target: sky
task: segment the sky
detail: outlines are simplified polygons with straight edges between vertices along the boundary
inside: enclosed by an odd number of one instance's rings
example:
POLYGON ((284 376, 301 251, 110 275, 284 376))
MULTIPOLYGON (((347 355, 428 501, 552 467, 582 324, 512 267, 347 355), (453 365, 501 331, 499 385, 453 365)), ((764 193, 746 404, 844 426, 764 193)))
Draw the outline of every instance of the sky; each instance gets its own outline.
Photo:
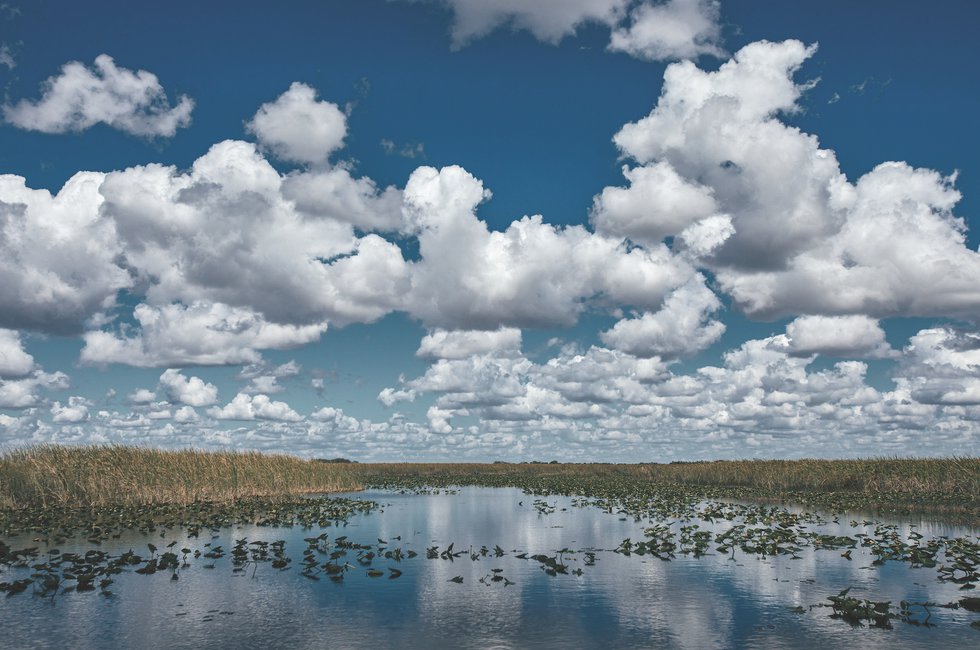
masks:
POLYGON ((127 444, 167 448, 250 449, 362 461, 506 461, 659 462, 694 459, 979 455, 980 446, 980 155, 978 5, 967 0, 773 3, 700 0, 403 0, 168 3, 8 1, 0 9, 0 450, 40 444, 127 444))

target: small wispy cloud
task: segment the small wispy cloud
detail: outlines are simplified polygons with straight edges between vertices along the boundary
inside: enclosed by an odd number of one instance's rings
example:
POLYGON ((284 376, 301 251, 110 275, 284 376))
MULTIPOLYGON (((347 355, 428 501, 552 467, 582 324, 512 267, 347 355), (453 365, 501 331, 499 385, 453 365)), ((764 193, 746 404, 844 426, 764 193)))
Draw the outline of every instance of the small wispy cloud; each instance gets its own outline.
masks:
POLYGON ((16 66, 16 61, 11 47, 6 43, 2 43, 0 46, 0 65, 3 65, 12 71, 16 66))
POLYGON ((380 145, 387 155, 396 155, 411 159, 419 158, 424 160, 425 156, 424 143, 420 142, 407 142, 400 145, 389 139, 384 138, 380 141, 380 145))

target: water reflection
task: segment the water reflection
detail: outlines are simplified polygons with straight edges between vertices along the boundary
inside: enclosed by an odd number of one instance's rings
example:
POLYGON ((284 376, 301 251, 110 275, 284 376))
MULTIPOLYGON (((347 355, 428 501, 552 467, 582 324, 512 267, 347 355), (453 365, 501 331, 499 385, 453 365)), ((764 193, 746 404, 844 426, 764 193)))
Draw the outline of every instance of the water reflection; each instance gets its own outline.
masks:
MULTIPOLYGON (((345 558, 352 566, 341 583, 303 578, 297 565, 311 531, 248 526, 222 530, 215 538, 188 539, 170 531, 161 538, 127 534, 105 546, 111 552, 144 551, 148 542, 200 548, 206 543, 230 549, 237 539, 273 541, 284 538, 294 567, 279 573, 267 563, 234 575, 227 556, 207 570, 203 558, 182 569, 176 582, 167 571, 146 577, 127 572, 116 577, 115 598, 69 592, 49 602, 26 594, 0 601, 0 624, 8 647, 177 647, 269 648, 274 647, 412 648, 635 647, 713 648, 718 647, 925 647, 969 645, 979 634, 968 626, 977 616, 961 610, 936 610, 936 628, 918 628, 896 621, 894 630, 856 629, 830 617, 828 608, 809 608, 849 585, 858 596, 897 602, 904 600, 954 601, 963 595, 954 585, 937 582, 935 569, 915 569, 895 561, 872 567, 873 554, 859 546, 848 561, 838 551, 803 549, 798 558, 715 553, 713 543, 706 557, 679 556, 668 563, 650 556, 626 556, 612 552, 625 538, 642 539, 649 522, 637 522, 593 508, 575 508, 567 497, 547 497, 547 515, 534 506, 535 499, 516 489, 464 488, 456 494, 412 495, 380 493, 357 495, 384 503, 383 512, 355 516, 347 527, 325 529, 331 540, 345 534, 353 542, 417 552, 417 557, 397 563, 379 558, 372 563, 386 572, 373 579, 351 553, 345 558), (538 561, 514 557, 520 554, 555 556, 560 550, 569 573, 549 577, 538 561), (427 548, 445 551, 451 543, 459 558, 426 560, 427 548), (389 578, 392 565, 403 572, 397 579, 389 578)), ((976 530, 921 522, 898 524, 903 539, 914 529, 926 536, 971 536, 976 530)), ((873 524, 853 527, 846 518, 805 528, 834 536, 874 532, 873 524)), ((696 522, 714 534, 728 530, 733 521, 696 522)), ((7 540, 13 546, 26 546, 29 539, 7 540)))

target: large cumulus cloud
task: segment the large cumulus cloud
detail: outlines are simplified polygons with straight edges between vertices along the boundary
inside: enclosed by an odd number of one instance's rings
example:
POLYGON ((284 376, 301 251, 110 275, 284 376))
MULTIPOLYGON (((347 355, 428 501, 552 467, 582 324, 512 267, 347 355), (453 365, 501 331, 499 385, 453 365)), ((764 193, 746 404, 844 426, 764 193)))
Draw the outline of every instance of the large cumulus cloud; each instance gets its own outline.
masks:
POLYGON ((660 99, 649 115, 622 128, 613 138, 619 149, 640 166, 626 170, 628 188, 607 188, 596 200, 592 219, 599 231, 617 233, 642 241, 682 234, 684 228, 708 223, 709 219, 727 218, 731 228, 716 246, 700 253, 701 261, 715 272, 719 284, 749 316, 765 318, 801 314, 889 316, 980 316, 980 291, 974 279, 980 274, 980 254, 965 246, 965 223, 951 212, 961 195, 953 188, 954 178, 899 162, 884 162, 852 183, 843 174, 833 151, 821 148, 817 138, 785 123, 782 118, 799 110, 798 99, 811 85, 794 81, 794 74, 817 49, 792 40, 779 43, 759 42, 745 46, 715 72, 703 71, 689 61, 668 66, 660 99))
POLYGON ((107 175, 100 192, 106 198, 101 212, 115 222, 129 262, 146 284, 146 296, 153 304, 202 300, 249 308, 277 323, 309 324, 329 319, 344 322, 370 320, 385 313, 398 294, 398 263, 402 258, 396 247, 375 237, 357 239, 350 224, 327 216, 302 214, 281 194, 283 178, 249 143, 228 140, 214 146, 185 173, 157 165, 138 167, 107 175), (345 288, 361 253, 372 258, 369 266, 379 266, 389 273, 375 275, 370 283, 360 283, 363 301, 350 297, 345 288))
POLYGON ((116 223, 100 211, 104 199, 99 192, 106 175, 92 172, 80 172, 70 178, 57 194, 28 188, 23 176, 0 175, 0 304, 0 326, 22 329, 38 329, 62 334, 76 332, 82 328, 84 321, 113 304, 118 291, 133 285, 127 270, 116 263, 123 251, 116 234, 116 223))
POLYGON ((404 188, 407 217, 417 233, 421 260, 413 265, 412 284, 407 310, 428 325, 460 329, 494 329, 502 325, 519 327, 574 324, 588 302, 603 299, 614 305, 625 304, 649 308, 657 307, 668 291, 683 283, 693 274, 692 268, 661 245, 630 249, 621 238, 597 235, 580 226, 558 227, 545 223, 541 216, 526 217, 514 222, 503 231, 492 231, 474 214, 478 204, 490 196, 480 181, 463 169, 455 166, 438 170, 428 167, 417 168, 404 188))

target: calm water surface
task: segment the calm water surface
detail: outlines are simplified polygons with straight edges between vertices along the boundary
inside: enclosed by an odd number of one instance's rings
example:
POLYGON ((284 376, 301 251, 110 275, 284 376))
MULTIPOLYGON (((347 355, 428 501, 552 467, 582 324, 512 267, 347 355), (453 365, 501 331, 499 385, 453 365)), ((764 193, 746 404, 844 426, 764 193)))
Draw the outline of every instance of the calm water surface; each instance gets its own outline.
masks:
MULTIPOLYGON (((849 586, 853 596, 875 600, 953 602, 965 595, 956 585, 939 583, 935 570, 893 562, 873 568, 867 549, 855 549, 849 562, 838 551, 805 549, 797 561, 787 556, 760 558, 736 552, 734 561, 714 551, 700 559, 679 555, 669 563, 650 556, 626 556, 612 552, 626 538, 644 540, 643 529, 651 525, 592 507, 574 507, 567 497, 542 498, 556 510, 544 515, 532 505, 536 497, 508 488, 464 488, 453 494, 358 493, 355 497, 380 502, 384 510, 353 517, 346 527, 321 529, 238 527, 188 540, 171 531, 163 538, 131 534, 100 548, 116 553, 131 549, 145 556, 147 542, 202 549, 208 541, 229 551, 237 539, 284 541, 293 567, 280 573, 267 563, 233 574, 230 554, 215 561, 215 569, 204 569, 205 558, 193 559, 174 582, 167 570, 148 576, 126 573, 116 576, 111 599, 95 593, 66 593, 51 601, 23 594, 0 600, 0 645, 11 648, 426 648, 800 648, 897 648, 980 647, 980 631, 969 627, 980 615, 961 610, 935 609, 930 629, 895 621, 891 630, 856 628, 830 617, 829 608, 810 608, 849 586), (355 542, 416 551, 418 556, 398 563, 381 558, 373 562, 385 575, 371 578, 350 552, 346 559, 353 565, 341 583, 303 578, 299 564, 308 537, 323 533, 355 542), (563 560, 573 574, 548 576, 537 561, 515 558, 518 553, 554 555, 564 548, 563 560), (467 552, 453 560, 426 559, 427 547, 445 547, 467 552), (399 578, 390 580, 388 566, 403 571, 399 578), (588 565, 585 550, 595 553, 594 565, 588 565), (491 550, 497 545, 507 553, 497 558, 491 550)), ((975 536, 978 530, 918 522, 914 529, 926 536, 975 536)), ((845 516, 839 522, 807 528, 844 536, 873 531, 873 526, 852 527, 845 516)), ((703 527, 719 533, 733 526, 728 520, 713 524, 698 522, 703 527)), ((14 548, 33 545, 27 536, 6 540, 14 548)), ((61 551, 88 550, 84 542, 77 549, 61 544, 61 551)), ((912 530, 908 521, 899 526, 903 536, 912 530)))

